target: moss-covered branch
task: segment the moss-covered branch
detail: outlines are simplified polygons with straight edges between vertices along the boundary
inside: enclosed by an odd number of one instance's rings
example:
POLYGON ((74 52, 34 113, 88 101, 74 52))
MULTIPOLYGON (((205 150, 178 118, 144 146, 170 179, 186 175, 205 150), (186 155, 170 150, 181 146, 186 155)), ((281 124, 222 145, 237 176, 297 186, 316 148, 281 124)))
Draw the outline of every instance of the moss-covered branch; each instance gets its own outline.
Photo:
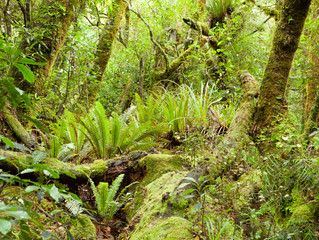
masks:
POLYGON ((186 61, 188 56, 189 56, 197 49, 203 47, 206 42, 209 41, 210 38, 204 37, 201 38, 199 42, 186 50, 177 58, 169 64, 169 66, 162 71, 154 72, 152 75, 153 78, 157 80, 167 79, 170 76, 186 61))
POLYGON ((14 133, 25 145, 31 149, 34 149, 37 145, 37 143, 33 138, 25 129, 17 118, 15 114, 13 114, 13 112, 12 108, 6 100, 4 107, 3 108, 3 114, 7 124, 9 125, 14 133))
POLYGON ((111 56, 113 46, 113 42, 117 34, 122 20, 124 16, 125 10, 127 7, 127 3, 122 0, 114 0, 112 6, 112 14, 113 16, 110 22, 106 23, 104 28, 101 33, 95 54, 96 59, 94 63, 92 75, 95 75, 95 79, 89 82, 87 92, 87 104, 92 105, 96 98, 98 92, 100 88, 100 84, 102 81, 103 76, 109 60, 111 56))
MULTIPOLYGON (((144 173, 143 168, 139 166, 139 161, 136 161, 148 154, 144 152, 134 152, 130 155, 125 157, 119 157, 108 160, 96 160, 92 163, 79 165, 72 164, 74 163, 63 162, 57 159, 48 157, 41 161, 42 164, 50 168, 54 171, 61 175, 59 181, 63 183, 67 183, 71 188, 72 186, 76 187, 81 182, 87 182, 87 174, 96 181, 108 181, 110 182, 115 179, 118 175, 123 173, 126 174, 126 181, 133 182, 142 177, 144 173), (75 178, 70 177, 70 172, 75 178)), ((18 173, 28 168, 32 168, 33 160, 32 156, 28 154, 24 154, 0 149, 0 156, 4 156, 4 159, 0 161, 0 169, 9 172, 18 173)), ((43 171, 37 171, 33 177, 44 176, 43 171)))

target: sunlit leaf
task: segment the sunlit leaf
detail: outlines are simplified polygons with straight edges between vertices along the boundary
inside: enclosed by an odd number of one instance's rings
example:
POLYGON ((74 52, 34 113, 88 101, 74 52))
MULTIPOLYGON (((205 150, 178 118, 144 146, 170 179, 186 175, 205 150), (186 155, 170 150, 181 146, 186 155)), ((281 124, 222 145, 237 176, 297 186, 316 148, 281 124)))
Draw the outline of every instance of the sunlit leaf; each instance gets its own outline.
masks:
POLYGON ((16 63, 12 65, 16 66, 15 67, 19 69, 19 70, 23 75, 25 79, 26 80, 30 83, 34 83, 35 80, 34 75, 30 69, 24 65, 16 63))

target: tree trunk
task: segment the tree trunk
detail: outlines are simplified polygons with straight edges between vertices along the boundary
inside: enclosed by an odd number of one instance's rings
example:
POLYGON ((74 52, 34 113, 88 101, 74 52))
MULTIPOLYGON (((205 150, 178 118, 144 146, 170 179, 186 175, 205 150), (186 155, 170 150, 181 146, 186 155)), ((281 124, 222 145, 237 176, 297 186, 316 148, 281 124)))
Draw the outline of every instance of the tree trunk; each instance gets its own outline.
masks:
POLYGON ((266 152, 271 149, 274 145, 270 138, 276 126, 287 114, 287 110, 286 89, 289 75, 295 53, 299 44, 300 37, 302 33, 304 25, 308 12, 311 0, 285 0, 283 6, 279 21, 274 36, 272 49, 269 58, 263 78, 260 95, 254 119, 253 133, 257 136, 261 133, 264 135, 263 140, 259 142, 259 149, 262 152, 266 152))
POLYGON ((318 95, 317 93, 319 89, 318 87, 319 81, 319 48, 317 44, 319 40, 319 38, 317 34, 317 30, 319 25, 317 20, 319 14, 319 10, 317 6, 314 5, 309 17, 311 18, 312 22, 311 28, 307 29, 306 34, 309 40, 308 43, 309 49, 310 49, 306 56, 310 64, 307 76, 308 78, 306 89, 306 93, 305 116, 305 123, 304 136, 306 141, 308 141, 308 137, 311 132, 314 131, 316 126, 318 126, 318 113, 319 115, 318 108, 318 95))
POLYGON ((49 74, 54 63, 60 51, 64 44, 67 33, 76 15, 76 5, 81 5, 81 0, 71 1, 73 0, 51 0, 48 4, 48 0, 44 0, 38 10, 33 22, 31 22, 29 31, 37 29, 36 31, 39 33, 39 37, 30 41, 29 36, 26 36, 24 40, 20 44, 19 48, 25 52, 29 56, 34 57, 36 61, 46 63, 44 66, 32 65, 31 69, 37 76, 34 84, 31 84, 23 79, 22 75, 12 66, 9 71, 9 76, 15 78, 15 82, 16 86, 28 93, 42 95, 46 95, 47 91, 49 74), (51 13, 55 10, 55 14, 51 13))
POLYGON ((112 7, 112 17, 108 23, 105 26, 101 34, 95 55, 96 58, 92 72, 92 75, 95 76, 95 79, 89 82, 87 92, 88 99, 87 100, 88 105, 91 106, 94 102, 97 96, 103 77, 106 68, 112 52, 113 42, 118 32, 120 24, 125 12, 127 5, 123 0, 114 0, 112 7))

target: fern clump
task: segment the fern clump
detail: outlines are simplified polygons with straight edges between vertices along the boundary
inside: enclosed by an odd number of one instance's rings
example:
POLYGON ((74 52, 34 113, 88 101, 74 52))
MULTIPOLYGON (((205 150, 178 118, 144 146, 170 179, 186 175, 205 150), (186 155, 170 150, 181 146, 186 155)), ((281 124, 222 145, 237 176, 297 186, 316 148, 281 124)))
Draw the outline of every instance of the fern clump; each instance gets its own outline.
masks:
POLYGON ((121 174, 114 180, 111 186, 106 182, 100 182, 97 189, 91 178, 89 178, 94 195, 96 199, 98 214, 102 217, 107 221, 109 221, 114 215, 118 209, 120 204, 119 202, 115 200, 115 197, 123 180, 125 174, 121 174))

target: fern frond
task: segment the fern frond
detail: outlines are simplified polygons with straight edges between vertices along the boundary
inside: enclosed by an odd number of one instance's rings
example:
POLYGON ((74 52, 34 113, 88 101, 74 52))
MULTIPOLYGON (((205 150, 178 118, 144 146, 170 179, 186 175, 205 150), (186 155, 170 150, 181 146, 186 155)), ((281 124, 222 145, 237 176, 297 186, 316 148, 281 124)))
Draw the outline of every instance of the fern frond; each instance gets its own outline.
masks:
POLYGON ((99 197, 97 200, 96 198, 98 210, 99 214, 103 217, 107 217, 108 213, 109 206, 109 202, 107 201, 109 192, 109 186, 107 182, 100 182, 98 186, 99 196, 99 197))
POLYGON ((77 216, 84 212, 84 208, 81 207, 81 202, 77 200, 73 199, 67 199, 67 201, 66 206, 71 213, 72 215, 77 216))
POLYGON ((113 200, 116 195, 117 191, 118 191, 121 184, 123 180, 124 176, 124 174, 120 174, 113 182, 109 190, 108 197, 107 199, 109 203, 110 202, 113 200))

